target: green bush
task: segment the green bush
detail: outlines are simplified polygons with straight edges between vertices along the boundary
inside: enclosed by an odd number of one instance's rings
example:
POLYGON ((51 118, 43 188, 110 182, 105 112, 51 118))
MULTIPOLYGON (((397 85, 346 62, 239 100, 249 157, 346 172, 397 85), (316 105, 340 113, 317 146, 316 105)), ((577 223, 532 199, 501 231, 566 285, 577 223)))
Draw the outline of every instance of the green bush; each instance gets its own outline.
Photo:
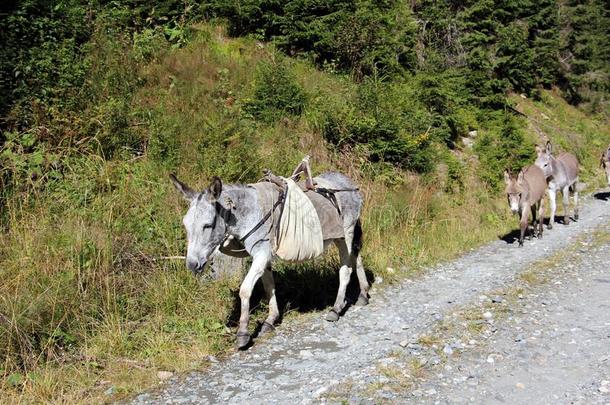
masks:
POLYGON ((430 123, 429 116, 424 113, 421 105, 413 103, 410 96, 413 92, 412 83, 401 85, 392 85, 375 76, 370 76, 357 89, 357 98, 353 105, 346 105, 338 111, 327 111, 323 134, 326 140, 340 148, 346 145, 360 145, 372 162, 386 162, 408 170, 423 173, 430 171, 434 163, 434 155, 431 145, 433 140, 425 126, 430 123))
POLYGON ((296 78, 285 61, 277 62, 261 62, 256 70, 254 89, 252 98, 245 103, 245 111, 261 121, 267 122, 271 122, 287 115, 300 115, 306 103, 307 97, 301 85, 297 82, 296 78))
POLYGON ((483 180, 491 187, 497 191, 501 188, 502 173, 507 169, 514 172, 519 170, 528 164, 532 164, 532 160, 534 156, 535 145, 524 135, 522 127, 518 123, 517 119, 505 113, 503 117, 496 118, 496 125, 489 130, 485 131, 478 141, 475 145, 475 150, 479 156, 480 163, 479 172, 479 176, 483 180))
POLYGON ((342 70, 352 72, 359 78, 372 73, 375 68, 387 74, 399 74, 405 69, 414 70, 416 64, 415 45, 416 23, 409 11, 401 2, 394 0, 375 1, 365 0, 333 0, 322 2, 310 0, 294 0, 283 2, 264 0, 250 0, 238 3, 225 0, 211 1, 210 9, 213 13, 228 19, 231 33, 235 35, 254 34, 265 40, 274 40, 280 49, 290 55, 301 54, 310 55, 318 67, 333 65, 342 70))

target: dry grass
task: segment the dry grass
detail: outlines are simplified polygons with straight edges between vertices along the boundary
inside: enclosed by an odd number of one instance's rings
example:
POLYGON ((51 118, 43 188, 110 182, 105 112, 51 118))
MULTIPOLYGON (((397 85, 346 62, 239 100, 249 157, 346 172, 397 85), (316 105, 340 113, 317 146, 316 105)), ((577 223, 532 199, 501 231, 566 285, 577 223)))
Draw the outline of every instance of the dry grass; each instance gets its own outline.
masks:
MULTIPOLYGON (((150 139, 146 154, 137 160, 111 161, 84 156, 68 160, 64 181, 45 190, 25 190, 7 203, 6 231, 0 235, 0 321, 0 398, 9 403, 98 403, 121 399, 158 383, 156 374, 159 369, 178 372, 206 367, 203 357, 231 352, 233 334, 227 321, 232 311, 239 277, 199 284, 179 262, 153 260, 159 256, 178 254, 184 250, 184 235, 179 222, 185 208, 164 177, 173 170, 198 188, 206 186, 206 178, 215 173, 236 182, 256 181, 263 166, 280 173, 288 173, 304 154, 312 154, 315 172, 337 168, 359 182, 366 200, 363 221, 365 241, 364 254, 366 268, 392 282, 435 262, 446 260, 503 234, 515 226, 503 203, 476 179, 476 159, 465 151, 464 192, 445 193, 441 171, 426 178, 396 171, 393 186, 360 171, 365 158, 352 151, 335 152, 322 141, 320 112, 315 100, 339 104, 354 96, 354 84, 347 79, 316 71, 304 62, 290 62, 305 90, 316 97, 301 117, 268 125, 248 125, 238 120, 239 101, 248 96, 256 63, 275 56, 273 48, 255 46, 252 40, 227 39, 222 29, 202 26, 202 36, 186 48, 170 52, 141 69, 147 84, 135 96, 134 126, 143 139, 150 139), (151 159, 159 145, 169 150, 167 158, 151 159), (172 160, 172 153, 181 158, 179 162, 172 160)), ((296 266, 286 278, 288 292, 294 296, 316 290, 326 297, 333 263, 332 258, 316 268, 296 266)), ((406 371, 384 369, 402 386, 426 372, 416 359, 406 371)), ((301 302, 301 311, 315 310, 327 304, 306 302, 301 302)))

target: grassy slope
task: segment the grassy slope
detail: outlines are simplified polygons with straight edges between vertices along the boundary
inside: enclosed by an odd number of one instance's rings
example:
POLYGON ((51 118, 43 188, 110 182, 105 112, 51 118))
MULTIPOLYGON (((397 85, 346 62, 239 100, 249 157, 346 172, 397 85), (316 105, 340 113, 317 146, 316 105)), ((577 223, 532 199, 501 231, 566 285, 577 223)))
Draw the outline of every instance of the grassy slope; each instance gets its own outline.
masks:
MULTIPOLYGON (((442 167, 427 180, 407 173, 394 172, 398 185, 390 186, 361 171, 366 162, 356 151, 335 152, 325 146, 320 133, 321 111, 356 96, 354 86, 347 78, 318 71, 303 62, 291 61, 291 68, 311 99, 302 117, 265 125, 244 118, 239 109, 252 92, 253 73, 258 62, 280 57, 270 48, 246 39, 227 39, 220 28, 201 27, 199 38, 183 49, 170 51, 139 68, 147 84, 139 90, 130 108, 130 120, 138 136, 148 140, 147 152, 142 158, 104 160, 91 155, 77 155, 71 158, 65 181, 31 198, 12 199, 8 208, 11 226, 0 238, 0 310, 8 318, 0 320, 0 336, 7 344, 0 395, 8 400, 82 402, 117 399, 157 383, 156 370, 180 371, 204 367, 203 356, 232 351, 232 323, 226 324, 234 307, 239 276, 200 284, 184 268, 183 263, 158 258, 183 252, 185 243, 180 221, 185 207, 165 178, 170 170, 201 189, 212 174, 219 174, 225 179, 244 182, 256 180, 264 166, 280 173, 288 173, 304 154, 312 154, 314 170, 339 169, 357 179, 366 197, 364 220, 366 267, 387 279, 396 280, 428 264, 453 257, 460 252, 501 235, 513 227, 514 218, 508 218, 503 199, 486 190, 476 176, 477 159, 469 149, 458 154, 464 165, 464 192, 445 193, 446 174, 442 167), (31 358, 31 352, 41 352, 39 358, 31 358), (20 366, 25 372, 14 373, 20 366)), ((556 139, 561 146, 577 146, 585 167, 585 179, 593 179, 597 147, 610 139, 608 125, 564 104, 554 93, 546 93, 546 104, 517 98, 519 108, 535 118, 543 110, 551 123, 571 135, 556 139), (583 141, 593 136, 597 143, 583 141)), ((319 309, 329 303, 335 288, 321 284, 335 278, 331 259, 314 266, 283 267, 278 270, 286 308, 319 309), (319 296, 316 303, 309 302, 312 296, 319 296)))
POLYGON ((583 113, 583 111, 568 104, 560 97, 558 90, 544 92, 541 102, 530 99, 525 99, 516 95, 511 97, 512 102, 516 105, 516 109, 528 116, 527 125, 528 133, 541 145, 546 138, 555 145, 556 154, 560 151, 571 151, 576 154, 581 164, 581 181, 587 184, 589 192, 605 185, 599 164, 599 159, 602 151, 607 147, 610 140, 610 123, 608 114, 600 114, 593 116, 583 113))

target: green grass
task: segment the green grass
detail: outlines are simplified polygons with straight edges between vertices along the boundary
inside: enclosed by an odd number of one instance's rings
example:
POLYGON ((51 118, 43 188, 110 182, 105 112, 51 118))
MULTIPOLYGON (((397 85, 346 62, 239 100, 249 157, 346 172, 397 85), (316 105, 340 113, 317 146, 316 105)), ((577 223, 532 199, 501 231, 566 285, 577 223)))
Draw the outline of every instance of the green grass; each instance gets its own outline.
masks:
MULTIPOLYGON (((304 154, 311 154, 314 171, 340 170, 358 181, 366 200, 363 216, 365 267, 392 282, 502 235, 517 226, 514 218, 508 216, 503 197, 487 188, 478 176, 478 156, 469 150, 451 152, 436 144, 440 156, 452 155, 457 163, 421 176, 368 160, 366 152, 357 147, 339 150, 323 141, 324 116, 355 99, 357 86, 347 77, 319 71, 303 60, 284 60, 308 98, 302 114, 270 122, 253 121, 242 109, 254 92, 256 65, 282 57, 269 45, 260 46, 252 39, 228 39, 221 27, 202 25, 189 45, 181 49, 164 49, 148 62, 129 57, 129 49, 101 49, 100 59, 105 52, 127 52, 110 71, 95 73, 107 77, 133 70, 139 85, 119 102, 111 101, 114 90, 101 81, 98 97, 108 101, 78 117, 59 115, 45 125, 66 136, 86 141, 54 145, 45 157, 58 156, 62 166, 56 179, 52 171, 41 181, 28 171, 38 155, 23 148, 24 160, 14 160, 13 193, 6 198, 1 220, 4 232, 0 236, 0 327, 0 356, 0 395, 8 401, 86 403, 119 400, 157 383, 157 370, 181 371, 206 368, 205 355, 231 353, 234 330, 230 318, 241 276, 202 283, 193 278, 181 261, 158 260, 162 257, 183 254, 186 240, 180 222, 186 208, 166 178, 172 172, 201 190, 213 174, 231 182, 256 181, 267 167, 280 174, 289 173, 304 154), (120 122, 127 121, 130 140, 141 142, 142 154, 134 155, 129 145, 115 146, 112 129, 120 122), (458 168, 461 187, 448 191, 448 171, 458 168), (98 140, 115 148, 112 156, 99 153, 98 140)), ((597 147, 610 139, 607 122, 569 107, 550 91, 543 102, 522 101, 524 109, 543 109, 555 124, 574 136, 556 139, 560 146, 577 148, 586 181, 595 182, 597 147)), ((336 260, 332 257, 315 265, 279 267, 280 297, 290 315, 322 309, 333 300, 336 260), (313 302, 307 291, 323 291, 323 299, 313 302)), ((257 320, 265 308, 262 304, 253 315, 257 320)))
POLYGON ((511 99, 517 109, 527 115, 527 131, 535 142, 543 145, 547 138, 554 144, 555 152, 568 151, 576 155, 581 165, 580 180, 586 183, 589 191, 606 186, 599 163, 600 155, 610 142, 610 117, 607 113, 589 114, 569 104, 559 96, 558 91, 543 91, 541 100, 525 99, 515 95, 511 99))

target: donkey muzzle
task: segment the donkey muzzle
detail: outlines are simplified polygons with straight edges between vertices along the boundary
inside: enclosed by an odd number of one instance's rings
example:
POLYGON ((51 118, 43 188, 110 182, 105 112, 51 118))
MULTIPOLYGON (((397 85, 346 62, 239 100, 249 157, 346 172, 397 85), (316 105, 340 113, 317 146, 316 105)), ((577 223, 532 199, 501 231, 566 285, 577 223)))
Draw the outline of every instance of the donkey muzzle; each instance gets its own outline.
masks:
POLYGON ((196 275, 200 273, 204 268, 207 262, 208 261, 200 261, 196 259, 191 258, 187 258, 186 261, 186 267, 190 270, 196 275))

